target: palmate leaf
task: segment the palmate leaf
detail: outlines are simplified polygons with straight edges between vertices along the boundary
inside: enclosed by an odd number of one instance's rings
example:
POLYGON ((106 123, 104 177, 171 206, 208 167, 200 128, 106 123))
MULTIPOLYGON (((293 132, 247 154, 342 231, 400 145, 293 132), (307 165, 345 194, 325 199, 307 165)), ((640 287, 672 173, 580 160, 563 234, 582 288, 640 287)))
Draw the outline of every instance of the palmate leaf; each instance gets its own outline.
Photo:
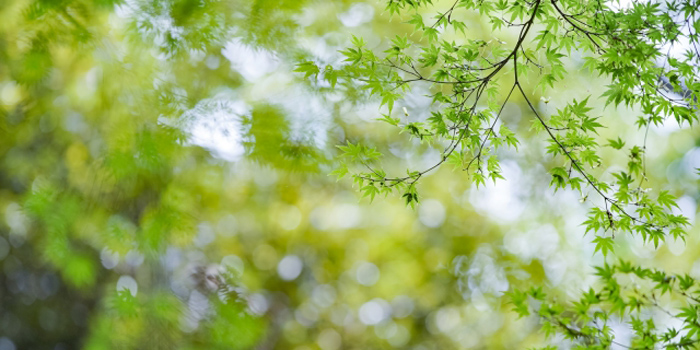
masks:
POLYGON ((373 201, 375 196, 380 192, 379 188, 373 183, 371 183, 366 185, 360 189, 362 192, 363 197, 369 197, 371 203, 373 201))
POLYGON ((669 209, 675 208, 679 208, 678 204, 676 202, 676 198, 667 191, 661 191, 658 196, 657 199, 657 203, 668 208, 669 209))
POLYGON ((615 140, 609 139, 609 146, 617 150, 618 150, 622 149, 625 145, 625 142, 619 137, 615 140))
MULTIPOLYGON (((344 55, 346 57, 345 61, 350 62, 355 65, 361 62, 361 61, 363 57, 363 53, 361 48, 357 47, 358 48, 348 48, 345 50, 341 50, 340 53, 344 55)), ((313 70, 313 68, 303 68, 305 69, 300 71, 303 72, 307 72, 306 78, 307 77, 309 76, 307 70, 313 70)), ((294 71, 298 71, 300 70, 296 70, 294 71)))
POLYGON ((341 164, 339 168, 336 169, 329 173, 329 176, 333 176, 337 178, 337 181, 339 181, 349 173, 349 170, 347 165, 345 164, 341 164))
POLYGON ((320 70, 318 66, 312 61, 306 61, 299 63, 294 70, 294 72, 300 72, 305 74, 304 78, 307 78, 311 76, 317 77, 320 72, 320 70))
POLYGON ((606 237, 596 236, 593 241, 595 245, 595 252, 601 251, 600 252, 605 256, 607 256, 609 252, 610 253, 614 252, 614 245, 615 245, 614 241, 612 237, 606 237))
MULTIPOLYGON (((337 84, 338 78, 339 73, 333 69, 333 67, 329 65, 324 71, 324 79, 331 85, 331 89, 335 88, 336 84, 337 84)), ((308 72, 307 75, 308 77, 308 72)))

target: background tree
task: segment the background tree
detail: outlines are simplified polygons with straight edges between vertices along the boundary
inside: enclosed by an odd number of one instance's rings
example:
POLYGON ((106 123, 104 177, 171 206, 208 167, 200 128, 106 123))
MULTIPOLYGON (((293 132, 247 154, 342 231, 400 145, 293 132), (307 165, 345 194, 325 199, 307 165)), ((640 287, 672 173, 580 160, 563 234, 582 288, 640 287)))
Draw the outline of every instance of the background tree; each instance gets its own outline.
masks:
MULTIPOLYGON (((606 266, 600 251, 615 243, 615 255, 653 267, 694 274, 697 239, 687 234, 688 248, 661 239, 654 227, 670 217, 671 198, 657 190, 645 194, 654 207, 640 230, 649 229, 647 241, 659 237, 659 248, 639 242, 644 234, 616 235, 614 243, 599 231, 584 237, 585 207, 593 201, 603 213, 612 212, 614 225, 625 225, 623 209, 646 196, 629 185, 629 198, 619 198, 621 186, 611 185, 604 200, 580 179, 582 195, 572 188, 581 169, 600 185, 611 180, 607 165, 637 163, 642 170, 624 172, 675 195, 686 214, 695 213, 696 174, 684 170, 694 161, 694 130, 649 127, 648 145, 633 158, 634 130, 624 123, 632 109, 602 111, 594 95, 610 80, 581 72, 580 52, 599 55, 590 40, 611 51, 597 34, 570 31, 571 53, 556 55, 561 35, 537 39, 546 20, 558 17, 554 3, 462 3, 443 2, 416 9, 420 19, 395 10, 418 3, 392 2, 385 13, 376 3, 280 1, 16 1, 0 3, 0 99, 3 117, 0 126, 0 202, 4 215, 1 228, 0 348, 182 348, 516 348, 546 344, 540 322, 582 344, 611 344, 610 334, 624 346, 639 346, 625 339, 626 325, 585 315, 632 303, 622 274, 653 281, 638 288, 642 320, 653 318, 660 327, 641 326, 637 342, 682 343, 685 339, 653 339, 651 329, 662 333, 680 302, 690 303, 687 276, 682 281, 631 265, 606 266), (383 181, 409 195, 360 204, 351 183, 326 176, 338 169, 336 144, 346 144, 348 168, 372 166, 363 192, 369 196, 386 189, 374 177, 380 170, 392 175, 405 167, 422 170, 448 160, 473 174, 508 179, 494 187, 489 179, 477 190, 461 174, 439 167, 401 181, 383 181), (592 128, 614 147, 595 150, 601 166, 594 169, 585 150, 593 149, 592 128), (575 319, 566 302, 591 286, 595 288, 575 319), (529 90, 540 80, 558 80, 567 73, 551 96, 529 90), (495 34, 489 21, 499 17, 493 10, 518 13, 495 34), (522 319, 532 300, 546 299, 541 317, 522 319), (492 78, 472 65, 497 63, 508 57, 492 78), (675 299, 652 298, 654 283, 675 293, 675 299), (564 187, 552 196, 548 171, 564 165, 554 186, 564 187), (380 165, 368 162, 377 154, 356 141, 361 140, 387 155, 380 165), (449 100, 465 96, 475 90, 461 113, 449 100), (544 289, 502 296, 505 291, 544 285, 544 289), (469 128, 454 127, 465 115, 476 116, 469 128), (555 157, 544 155, 551 134, 563 143, 550 142, 555 157), (477 55, 466 62, 460 57, 469 46, 477 55), (591 265, 601 266, 601 282, 595 282, 591 265), (456 146, 447 160, 441 152, 451 142, 456 146), (458 84, 452 75, 481 82, 458 84), (397 133, 391 123, 405 128, 410 137, 397 133), (380 102, 384 121, 374 122, 380 102), (526 96, 543 121, 531 114, 526 96), (414 90, 397 94, 411 82, 414 90), (367 97, 367 87, 381 96, 367 97), (419 200, 414 211, 404 205, 419 200)), ((599 21, 631 22, 616 35, 630 43, 639 27, 632 9, 627 20, 608 8, 599 21)), ((691 91, 690 79, 668 73, 666 83, 691 91)), ((613 66, 626 73, 646 58, 637 56, 635 63, 617 62, 613 66)), ((594 21, 599 10, 587 9, 577 20, 594 21)), ((556 3, 567 14, 575 15, 570 4, 556 3)), ((640 22, 657 23, 653 16, 653 8, 640 22)), ((611 221, 594 217, 604 231, 611 221)), ((563 22, 551 31, 573 29, 563 22)), ((617 89, 637 93, 629 84, 617 89)), ((568 344, 561 337, 550 344, 568 344)))

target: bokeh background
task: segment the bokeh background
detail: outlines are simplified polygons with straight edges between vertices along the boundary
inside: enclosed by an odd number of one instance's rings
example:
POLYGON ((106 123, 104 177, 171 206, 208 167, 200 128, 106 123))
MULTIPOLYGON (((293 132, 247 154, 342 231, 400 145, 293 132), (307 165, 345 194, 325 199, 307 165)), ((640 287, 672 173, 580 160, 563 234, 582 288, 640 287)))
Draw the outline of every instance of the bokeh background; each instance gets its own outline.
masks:
MULTIPOLYGON (((546 154, 546 139, 530 130, 533 117, 520 99, 508 102, 502 120, 520 137, 520 148, 499 153, 506 180, 475 189, 464 173, 443 167, 425 177, 420 184, 421 203, 414 211, 396 197, 362 200, 350 181, 327 176, 338 165, 336 145, 349 140, 373 145, 386 154, 384 168, 400 175, 407 168, 427 168, 439 159, 439 150, 412 141, 379 121, 379 103, 355 88, 311 80, 293 72, 296 62, 310 59, 322 67, 347 65, 338 51, 349 45, 352 35, 363 37, 371 49, 381 50, 397 34, 421 43, 404 18, 385 14, 383 2, 340 0, 8 0, 0 2, 0 291, 0 350, 33 349, 517 349, 544 344, 536 318, 517 319, 502 293, 517 287, 541 286, 565 301, 595 283, 592 267, 605 262, 581 227, 588 206, 600 204, 594 193, 550 190, 547 169, 562 162, 546 154)), ((694 221, 699 197, 695 168, 700 166, 697 130, 670 124, 649 130, 646 153, 649 186, 666 189, 679 197, 680 210, 694 221)), ((546 95, 529 90, 544 115, 591 94, 606 127, 600 139, 622 137, 642 146, 646 134, 633 126, 637 111, 605 109, 597 97, 606 81, 586 74, 576 53, 567 59, 568 78, 546 95)), ((669 241, 656 249, 636 238, 617 236, 617 255, 640 264, 700 276, 698 231, 693 227, 686 243, 669 241)), ((407 108, 409 120, 423 120, 432 110, 429 85, 416 85, 397 106, 407 108)), ((477 14, 464 13, 468 37, 512 42, 512 31, 493 33, 477 14)), ((603 148, 601 175, 616 169, 610 164, 625 164, 625 153, 603 148)), ((437 1, 424 15, 451 6, 447 1, 437 1)), ((619 340, 631 331, 614 325, 619 340)), ((674 321, 660 313, 662 323, 674 321)))

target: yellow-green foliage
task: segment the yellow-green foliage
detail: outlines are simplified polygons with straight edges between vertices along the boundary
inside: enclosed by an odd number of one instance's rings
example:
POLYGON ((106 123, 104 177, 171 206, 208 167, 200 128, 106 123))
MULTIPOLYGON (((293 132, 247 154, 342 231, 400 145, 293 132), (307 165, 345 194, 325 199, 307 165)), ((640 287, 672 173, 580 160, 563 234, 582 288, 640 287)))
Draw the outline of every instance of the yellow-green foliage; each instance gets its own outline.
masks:
MULTIPOLYGON (((572 37, 560 34, 561 46, 543 28, 567 31, 555 21, 554 1, 386 1, 382 4, 349 0, 0 0, 0 349, 123 349, 393 349, 523 348, 545 344, 537 318, 517 319, 530 313, 531 300, 545 300, 542 290, 565 301, 593 285, 590 265, 598 265, 604 292, 616 293, 614 273, 629 274, 632 266, 604 264, 614 249, 618 257, 691 271, 699 253, 696 237, 681 230, 685 218, 673 214, 677 196, 695 204, 697 178, 680 170, 694 156, 695 131, 680 129, 669 139, 652 129, 647 145, 656 142, 657 151, 648 153, 622 116, 649 113, 646 107, 616 112, 602 109, 605 101, 585 98, 614 78, 582 72, 592 61, 579 59, 572 37), (549 22, 532 26, 541 37, 522 46, 521 77, 505 67, 504 78, 483 89, 485 101, 473 103, 472 115, 450 104, 457 93, 439 83, 470 72, 456 63, 511 58, 511 49, 521 36, 494 13, 506 10, 510 21, 532 21, 541 2, 549 22), (636 225, 607 204, 633 202, 641 197, 649 211, 633 212, 658 226, 636 225), (610 225, 619 225, 660 246, 659 250, 620 233, 614 241, 610 225), (541 144, 546 131, 556 131, 564 144, 541 144), (655 188, 653 198, 636 188, 632 176, 655 188), (565 152, 574 152, 586 170, 572 176, 573 161, 565 152), (602 203, 594 191, 610 184, 616 188, 602 203), (685 251, 672 244, 668 234, 688 239, 685 251), (602 180, 585 185, 580 175, 596 173, 602 180), (446 168, 473 170, 472 178, 446 168), (476 121, 454 133, 468 116, 476 121), (336 180, 350 173, 355 182, 336 180), (607 166, 620 163, 627 173, 607 166), (539 71, 535 61, 551 65, 539 71)), ((543 316, 549 331, 562 333, 572 311, 554 302, 543 316)), ((586 338, 565 333, 572 341, 610 344, 606 327, 588 325, 586 338)), ((636 270, 641 278, 667 289, 676 279, 650 270, 636 270)), ((629 61, 622 69, 611 48, 605 69, 632 79, 629 61)), ((624 105, 632 87, 606 89, 610 103, 624 105)), ((603 301, 631 309, 630 299, 601 298, 586 292, 587 307, 603 301)), ((687 117, 686 109, 669 111, 687 117)), ((654 329, 631 322, 638 330, 654 329)), ((642 126, 662 123, 652 118, 642 126)))

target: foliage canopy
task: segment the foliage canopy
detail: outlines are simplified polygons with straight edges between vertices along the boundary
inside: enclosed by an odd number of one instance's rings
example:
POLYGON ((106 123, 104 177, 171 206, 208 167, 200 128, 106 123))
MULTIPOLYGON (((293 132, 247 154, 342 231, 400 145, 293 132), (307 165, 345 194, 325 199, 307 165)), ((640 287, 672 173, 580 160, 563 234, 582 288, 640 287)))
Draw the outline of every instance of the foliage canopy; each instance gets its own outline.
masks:
MULTIPOLYGON (((406 176, 392 177, 376 165, 382 156, 375 148, 351 143, 339 147, 346 161, 334 174, 342 177, 350 173, 363 194, 371 200, 377 195, 398 191, 412 208, 418 202, 417 181, 444 163, 466 172, 476 186, 503 178, 498 158, 499 147, 518 147, 517 134, 500 121, 505 105, 516 93, 529 108, 532 129, 548 138, 547 152, 560 164, 549 169, 553 190, 571 188, 587 199, 590 190, 603 204, 591 207, 584 228, 594 234, 595 250, 606 256, 613 253, 615 233, 636 234, 656 247, 668 237, 685 240, 689 218, 671 211, 678 207, 675 196, 664 190, 652 194, 646 186, 646 135, 641 145, 628 145, 619 136, 602 145, 629 154, 628 162, 617 170, 601 166, 599 129, 604 128, 599 113, 589 106, 590 95, 573 100, 547 117, 541 112, 525 89, 531 87, 546 92, 568 76, 563 58, 578 55, 581 68, 610 81, 598 96, 605 99, 605 106, 639 107, 635 123, 642 133, 671 119, 682 125, 691 125, 698 120, 698 45, 696 4, 689 1, 652 2, 550 1, 482 1, 458 0, 426 22, 420 9, 435 6, 431 1, 389 1, 386 8, 389 14, 411 16, 407 22, 422 39, 411 43, 407 35, 397 36, 383 52, 366 50, 364 40, 354 37, 353 46, 342 52, 348 64, 339 69, 326 69, 324 78, 334 88, 340 75, 349 86, 357 85, 380 98, 388 112, 381 120, 440 151, 438 161, 424 169, 408 170, 406 176), (426 120, 414 122, 393 117, 394 104, 413 83, 429 82, 434 110, 426 120), (489 41, 472 36, 465 21, 471 13, 489 21, 489 41), (509 33, 516 32, 510 44, 497 38, 509 33)), ((560 304, 544 304, 544 293, 535 287, 528 292, 513 291, 512 298, 520 316, 529 315, 528 297, 538 301, 538 312, 548 333, 560 332, 585 348, 607 348, 615 344, 613 331, 607 325, 613 316, 628 321, 635 333, 630 348, 694 348, 697 343, 697 303, 693 295, 695 280, 687 275, 679 277, 622 263, 597 269, 603 281, 603 290, 587 292, 572 310, 560 304), (657 329, 652 320, 642 321, 641 307, 658 307, 656 289, 662 295, 676 290, 688 304, 680 314, 670 314, 682 322, 683 333, 673 327, 657 329), (632 274, 655 285, 622 293, 615 272, 632 274)), ((296 70, 311 75, 320 71, 312 62, 303 62, 296 70)))
POLYGON ((0 348, 166 349, 369 348, 568 347, 598 349, 692 349, 700 342, 700 278, 692 268, 698 243, 691 225, 696 213, 679 210, 699 198, 695 174, 667 176, 695 149, 698 98, 698 9, 694 1, 460 0, 382 0, 382 7, 355 1, 230 0, 16 0, 0 3, 0 204, 5 213, 0 230, 0 348), (520 173, 528 192, 488 210, 497 190, 520 173), (687 254, 676 258, 670 247, 674 241, 688 242, 687 254), (357 204, 351 186, 369 201, 357 204), (660 132, 675 122, 672 137, 660 132), (592 275, 583 266, 598 265, 592 275))

